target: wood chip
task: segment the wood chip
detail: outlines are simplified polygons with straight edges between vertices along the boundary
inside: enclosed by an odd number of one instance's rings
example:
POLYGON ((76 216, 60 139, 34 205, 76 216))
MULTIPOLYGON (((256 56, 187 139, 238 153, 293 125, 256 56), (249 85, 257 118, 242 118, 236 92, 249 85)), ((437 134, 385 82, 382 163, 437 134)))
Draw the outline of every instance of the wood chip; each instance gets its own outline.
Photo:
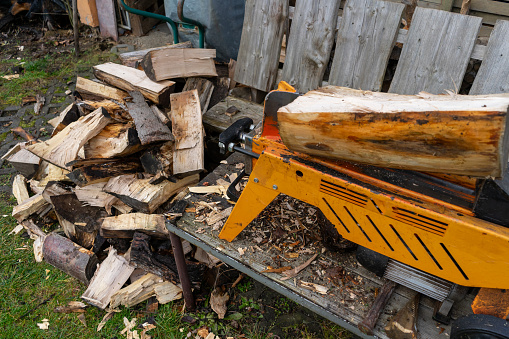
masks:
POLYGON ((266 270, 261 271, 260 273, 282 273, 286 271, 290 270, 293 268, 290 266, 283 267, 277 268, 273 268, 269 266, 266 270))
POLYGON ((291 270, 286 271, 282 273, 285 277, 280 280, 286 280, 296 276, 296 275, 304 269, 311 264, 311 263, 318 255, 318 253, 317 253, 314 255, 308 260, 307 261, 291 270))
POLYGON ((112 318, 115 312, 113 311, 109 311, 103 318, 99 324, 97 328, 97 332, 101 331, 101 330, 105 325, 108 320, 112 318))
POLYGON ((25 228, 21 225, 19 223, 13 230, 12 229, 10 233, 9 231, 9 235, 12 234, 17 234, 22 230, 25 228))
POLYGON ((230 106, 230 108, 229 106, 225 112, 226 115, 230 117, 234 116, 236 114, 241 111, 235 106, 230 106))
POLYGON ((233 207, 229 207, 229 208, 223 210, 219 212, 217 212, 210 216, 206 219, 207 225, 210 226, 228 217, 231 213, 233 209, 233 207))
POLYGON ((317 284, 309 282, 300 281, 302 287, 310 290, 314 291, 323 295, 327 294, 328 288, 324 286, 317 284))
POLYGON ((240 256, 244 255, 247 248, 242 248, 240 247, 237 249, 240 255, 240 256))
POLYGON ((43 245, 45 238, 40 236, 33 242, 34 255, 36 262, 42 262, 43 260, 43 245))
POLYGON ((43 319, 41 323, 37 323, 37 325, 40 329, 45 330, 47 330, 49 327, 49 320, 47 319, 43 319))

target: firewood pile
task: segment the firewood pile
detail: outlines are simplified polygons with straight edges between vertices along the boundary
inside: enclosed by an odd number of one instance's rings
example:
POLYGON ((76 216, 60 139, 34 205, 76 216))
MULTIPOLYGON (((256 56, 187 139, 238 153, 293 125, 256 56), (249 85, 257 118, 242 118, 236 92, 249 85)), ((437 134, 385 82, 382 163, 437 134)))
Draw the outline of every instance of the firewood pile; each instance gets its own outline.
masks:
MULTIPOLYGON (((174 82, 165 75, 159 75, 161 64, 168 55, 160 55, 150 63, 153 67, 150 79, 143 70, 111 63, 94 66, 95 81, 77 77, 74 102, 49 122, 54 128, 48 140, 37 140, 18 128, 18 134, 24 135, 26 142, 19 143, 3 156, 20 172, 13 181, 13 193, 18 203, 11 213, 19 223, 16 232, 25 229, 34 240, 34 251, 37 261, 44 260, 88 285, 81 299, 102 309, 121 305, 132 306, 153 296, 162 304, 183 296, 168 233, 165 223, 180 216, 185 209, 175 212, 169 208, 189 193, 188 187, 196 185, 204 168, 204 132, 201 114, 206 111, 213 93, 216 68, 213 59, 215 51, 186 49, 185 53, 179 52, 172 56, 174 63, 170 77, 181 79, 174 82), (197 52, 199 56, 194 66, 186 63, 197 52), (176 92, 179 82, 186 83, 181 92, 176 92), (210 76, 209 80, 195 76, 210 76)), ((191 282, 199 284, 204 268, 215 260, 204 253, 194 250, 189 243, 183 241, 184 252, 190 260, 186 260, 191 282)), ((158 51, 171 51, 173 46, 158 51)))

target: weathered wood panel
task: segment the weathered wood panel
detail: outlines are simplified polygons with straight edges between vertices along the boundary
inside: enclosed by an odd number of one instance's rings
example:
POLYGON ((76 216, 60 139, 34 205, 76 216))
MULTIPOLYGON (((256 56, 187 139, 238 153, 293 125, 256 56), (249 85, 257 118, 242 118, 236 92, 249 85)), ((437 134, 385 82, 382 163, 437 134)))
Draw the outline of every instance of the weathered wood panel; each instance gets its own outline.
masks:
POLYGON ((288 14, 288 0, 247 0, 245 7, 245 12, 243 29, 235 73, 235 81, 262 91, 268 91, 272 89, 277 75, 278 63, 285 24, 288 14))
POLYGON ((486 94, 505 93, 509 93, 509 21, 498 21, 491 35, 488 45, 487 52, 470 90, 469 94, 474 95, 486 94))
POLYGON ((336 49, 329 79, 330 84, 358 89, 380 91, 388 61, 396 39, 404 5, 375 0, 362 0, 358 1, 348 0, 346 4, 338 33, 336 49))
POLYGON ((499 96, 400 95, 356 90, 340 87, 329 86, 308 93, 278 111, 279 131, 285 145, 291 150, 329 159, 340 159, 384 167, 463 175, 500 177, 506 169, 508 156, 507 110, 509 106, 509 97, 499 96))
POLYGON ((438 10, 427 9, 418 7, 415 12, 409 32, 407 41, 403 48, 389 92, 403 94, 416 94, 421 91, 437 94, 444 93, 445 90, 459 90, 479 31, 482 19, 438 10))
POLYGON ((286 50, 286 58, 284 63, 282 80, 286 81, 300 92, 306 92, 318 88, 321 84, 324 73, 328 63, 334 39, 334 35, 337 19, 337 15, 339 8, 340 0, 318 0, 316 1, 301 1, 297 2, 294 18, 292 24, 292 28, 286 50))

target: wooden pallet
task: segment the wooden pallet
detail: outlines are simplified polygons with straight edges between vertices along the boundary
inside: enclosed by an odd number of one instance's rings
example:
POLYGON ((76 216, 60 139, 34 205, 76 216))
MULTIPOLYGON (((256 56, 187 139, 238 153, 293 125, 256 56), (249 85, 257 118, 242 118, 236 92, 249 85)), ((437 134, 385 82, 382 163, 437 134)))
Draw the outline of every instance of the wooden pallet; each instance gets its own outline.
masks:
MULTIPOLYGON (((160 22, 160 20, 148 17, 144 17, 136 14, 129 13, 132 34, 135 36, 142 36, 149 32, 151 28, 160 22)), ((165 15, 164 1, 156 0, 126 0, 126 4, 131 7, 141 10, 156 14, 165 15)))

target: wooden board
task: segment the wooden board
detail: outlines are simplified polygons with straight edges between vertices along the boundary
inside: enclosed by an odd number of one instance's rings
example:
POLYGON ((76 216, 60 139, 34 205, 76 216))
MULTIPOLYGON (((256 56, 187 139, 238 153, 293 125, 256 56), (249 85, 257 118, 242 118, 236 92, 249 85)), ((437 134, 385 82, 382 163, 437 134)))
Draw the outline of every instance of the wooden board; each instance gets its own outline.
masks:
POLYGON ((220 102, 208 110, 203 116, 203 123, 206 129, 216 132, 222 132, 228 128, 234 121, 247 117, 253 119, 255 126, 263 119, 263 106, 241 99, 229 95, 225 100, 220 102), (236 106, 239 112, 233 116, 228 116, 225 112, 230 106, 236 106))
MULTIPOLYGON (((153 27, 157 25, 160 21, 159 19, 137 15, 132 13, 125 13, 129 15, 130 22, 132 34, 135 36, 142 36, 148 33, 153 27)), ((127 0, 126 2, 128 6, 144 11, 156 14, 165 15, 165 11, 164 4, 156 0, 127 0)))
POLYGON ((146 98, 157 104, 164 106, 167 106, 169 102, 169 95, 173 90, 175 82, 167 80, 159 82, 155 82, 149 79, 145 74, 145 72, 129 67, 112 63, 106 63, 104 64, 93 66, 94 75, 99 79, 109 84, 127 91, 139 90, 143 95, 146 98))
POLYGON ((414 14, 411 26, 409 30, 407 41, 404 45, 389 92, 401 94, 415 94, 424 91, 434 94, 441 94, 447 90, 454 91, 459 91, 480 27, 482 19, 449 12, 418 7, 414 14))
POLYGON ((104 191, 117 197, 128 205, 141 212, 146 213, 152 213, 162 204, 181 189, 197 182, 199 177, 198 175, 194 175, 183 178, 174 183, 170 181, 166 180, 158 184, 153 185, 149 183, 150 179, 138 179, 133 175, 124 175, 110 179, 104 189, 104 191))
POLYGON ((286 49, 286 57, 283 69, 282 79, 294 87, 300 94, 320 87, 329 59, 334 39, 338 9, 339 11, 340 0, 317 0, 315 1, 300 1, 296 3, 295 13, 292 23, 292 27, 286 49))
POLYGON ((143 58, 148 52, 158 50, 165 48, 192 48, 192 43, 189 41, 184 42, 172 45, 159 47, 135 51, 123 53, 119 55, 119 57, 123 65, 130 67, 137 68, 143 58))
POLYGON ((171 105, 172 111, 171 115, 172 121, 172 127, 175 139, 173 158, 173 174, 194 173, 201 172, 204 168, 204 148, 202 118, 199 97, 196 89, 191 91, 176 93, 171 95, 171 105))
POLYGON ((190 48, 178 49, 169 47, 151 51, 145 55, 141 64, 146 74, 151 80, 156 81, 178 78, 202 76, 217 76, 214 60, 216 56, 216 49, 210 49, 190 48))
POLYGON ((102 83, 86 79, 81 77, 77 77, 76 84, 76 91, 83 95, 91 95, 97 97, 108 99, 113 99, 117 101, 123 102, 125 98, 129 96, 126 92, 116 88, 102 84, 102 83))
POLYGON ((288 16, 288 2, 285 0, 247 0, 245 8, 244 22, 234 78, 236 82, 267 92, 273 89, 276 78, 281 47, 285 24, 288 16))
POLYGON ((100 30, 102 36, 107 38, 110 37, 115 41, 118 41, 118 36, 116 16, 114 0, 96 0, 96 4, 100 30))
POLYGON ((404 5, 375 0, 347 0, 338 32, 337 41, 333 62, 329 78, 329 84, 334 85, 366 90, 380 91, 388 62, 394 45, 400 23, 404 5))
POLYGON ((501 177, 507 166, 509 142, 507 111, 509 104, 509 96, 464 96, 436 95, 412 96, 354 90, 342 87, 329 86, 308 93, 278 110, 278 119, 279 131, 284 143, 290 150, 331 159, 340 159, 384 167, 464 175, 501 177))
POLYGON ((105 126, 111 122, 110 116, 102 107, 92 113, 77 120, 66 127, 59 133, 47 141, 42 142, 26 147, 26 149, 41 158, 59 167, 70 170, 72 168, 67 166, 69 162, 75 160, 80 149, 85 143, 99 133, 105 126))
POLYGON ((487 51, 485 56, 470 90, 469 94, 474 95, 484 94, 509 93, 509 21, 498 21, 490 37, 488 44, 487 51))
POLYGON ((127 104, 129 113, 133 118, 136 128, 138 136, 142 145, 146 145, 152 143, 162 141, 170 141, 174 140, 173 134, 167 126, 161 122, 161 120, 154 113, 145 100, 140 91, 130 91, 129 93, 133 100, 127 104))

